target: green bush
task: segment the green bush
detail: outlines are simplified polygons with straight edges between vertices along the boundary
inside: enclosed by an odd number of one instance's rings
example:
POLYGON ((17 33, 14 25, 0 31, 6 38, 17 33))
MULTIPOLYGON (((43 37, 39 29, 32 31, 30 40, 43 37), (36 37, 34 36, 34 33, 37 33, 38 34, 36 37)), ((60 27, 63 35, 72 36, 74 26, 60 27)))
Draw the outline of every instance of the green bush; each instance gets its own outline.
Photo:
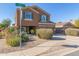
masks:
POLYGON ((6 39, 7 44, 13 47, 21 45, 20 44, 20 38, 21 37, 17 36, 13 35, 15 36, 11 36, 6 39))
POLYGON ((22 32, 21 39, 22 37, 22 42, 26 42, 29 41, 29 38, 26 32, 22 32))
POLYGON ((45 39, 49 39, 52 38, 53 32, 53 30, 51 29, 37 29, 36 34, 37 34, 39 38, 45 39))
POLYGON ((18 34, 16 33, 14 32, 16 31, 11 31, 10 33, 10 28, 6 28, 3 33, 4 33, 6 41, 7 44, 13 47, 18 46, 19 46, 20 42, 20 38, 18 34))
POLYGON ((78 29, 69 28, 65 30, 65 33, 66 35, 77 36, 79 35, 79 33, 78 29))
POLYGON ((14 32, 14 30, 15 32, 14 27, 10 27, 9 30, 10 33, 14 32))

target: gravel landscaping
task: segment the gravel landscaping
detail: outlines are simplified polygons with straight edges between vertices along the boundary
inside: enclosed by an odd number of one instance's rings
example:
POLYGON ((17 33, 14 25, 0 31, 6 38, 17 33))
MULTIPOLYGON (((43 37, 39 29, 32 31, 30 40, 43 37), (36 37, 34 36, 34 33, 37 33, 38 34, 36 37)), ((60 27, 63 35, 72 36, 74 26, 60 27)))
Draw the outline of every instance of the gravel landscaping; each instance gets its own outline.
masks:
POLYGON ((31 48, 40 44, 48 41, 49 40, 40 39, 36 36, 29 36, 31 37, 29 42, 25 42, 22 46, 22 47, 17 46, 19 47, 13 47, 7 46, 6 41, 5 43, 5 39, 0 39, 0 53, 7 53, 16 51, 23 50, 31 48))

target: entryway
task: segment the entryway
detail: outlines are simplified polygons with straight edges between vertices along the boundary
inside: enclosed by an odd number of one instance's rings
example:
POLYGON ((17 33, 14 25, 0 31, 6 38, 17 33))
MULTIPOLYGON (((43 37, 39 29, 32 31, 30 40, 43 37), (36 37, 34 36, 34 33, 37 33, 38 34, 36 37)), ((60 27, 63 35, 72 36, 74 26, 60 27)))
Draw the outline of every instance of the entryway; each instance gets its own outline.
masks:
POLYGON ((35 34, 36 31, 36 27, 32 26, 29 26, 29 34, 35 34))
POLYGON ((35 34, 36 32, 36 27, 34 26, 28 26, 24 27, 24 25, 21 30, 27 32, 29 34, 35 34))

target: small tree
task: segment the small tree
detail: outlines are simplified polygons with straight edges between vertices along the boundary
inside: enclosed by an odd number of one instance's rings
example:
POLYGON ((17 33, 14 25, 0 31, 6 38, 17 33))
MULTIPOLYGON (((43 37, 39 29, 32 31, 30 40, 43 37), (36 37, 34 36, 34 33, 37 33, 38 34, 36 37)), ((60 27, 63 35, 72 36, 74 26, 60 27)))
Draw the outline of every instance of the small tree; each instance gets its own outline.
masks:
POLYGON ((75 21, 75 27, 79 27, 79 19, 78 19, 76 20, 75 21))
POLYGON ((4 29, 11 25, 11 20, 9 19, 4 19, 1 24, 1 27, 4 29))
POLYGON ((5 25, 1 23, 0 25, 0 29, 4 29, 5 26, 3 26, 5 25))

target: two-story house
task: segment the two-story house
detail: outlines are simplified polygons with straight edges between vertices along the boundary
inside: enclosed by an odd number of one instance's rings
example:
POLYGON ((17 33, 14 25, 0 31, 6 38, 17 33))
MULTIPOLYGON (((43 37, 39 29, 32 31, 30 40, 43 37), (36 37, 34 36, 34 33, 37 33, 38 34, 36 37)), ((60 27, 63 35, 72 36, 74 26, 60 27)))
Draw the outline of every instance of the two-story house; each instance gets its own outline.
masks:
MULTIPOLYGON (((31 33, 31 29, 32 30, 36 31, 36 29, 43 28, 53 28, 54 27, 54 23, 50 21, 50 14, 48 13, 44 10, 37 6, 28 6, 21 8, 22 13, 22 17, 21 22, 22 30, 27 32, 30 33, 31 33)), ((20 25, 20 17, 21 19, 20 14, 20 9, 18 7, 16 10, 16 19, 15 23, 16 27, 18 27, 19 29, 20 25)))

